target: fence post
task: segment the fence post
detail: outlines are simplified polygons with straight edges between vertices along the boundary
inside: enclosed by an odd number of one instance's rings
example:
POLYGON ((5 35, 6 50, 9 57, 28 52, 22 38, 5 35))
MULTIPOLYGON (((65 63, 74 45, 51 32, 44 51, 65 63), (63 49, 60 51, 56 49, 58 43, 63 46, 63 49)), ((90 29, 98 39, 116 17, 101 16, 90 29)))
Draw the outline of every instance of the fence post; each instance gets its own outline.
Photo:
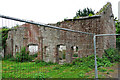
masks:
POLYGON ((95 61, 95 77, 97 80, 98 77, 97 66, 96 53, 96 36, 95 33, 93 38, 94 44, 94 49, 95 61))

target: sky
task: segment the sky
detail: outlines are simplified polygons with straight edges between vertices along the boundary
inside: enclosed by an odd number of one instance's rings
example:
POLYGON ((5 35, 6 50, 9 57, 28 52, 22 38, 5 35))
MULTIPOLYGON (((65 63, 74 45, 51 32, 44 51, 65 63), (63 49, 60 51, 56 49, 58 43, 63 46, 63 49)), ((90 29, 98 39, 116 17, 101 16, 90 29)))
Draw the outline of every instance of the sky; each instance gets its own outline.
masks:
POLYGON ((69 18, 73 18, 76 14, 76 13, 79 9, 83 9, 87 7, 89 8, 93 8, 91 9, 96 11, 95 12, 99 11, 107 2, 111 2, 112 3, 112 7, 113 11, 115 17, 118 17, 118 3, 120 0, 0 0, 0 14, 13 17, 22 19, 31 20, 36 22, 49 23, 54 23, 64 20, 66 18, 71 19, 69 18))

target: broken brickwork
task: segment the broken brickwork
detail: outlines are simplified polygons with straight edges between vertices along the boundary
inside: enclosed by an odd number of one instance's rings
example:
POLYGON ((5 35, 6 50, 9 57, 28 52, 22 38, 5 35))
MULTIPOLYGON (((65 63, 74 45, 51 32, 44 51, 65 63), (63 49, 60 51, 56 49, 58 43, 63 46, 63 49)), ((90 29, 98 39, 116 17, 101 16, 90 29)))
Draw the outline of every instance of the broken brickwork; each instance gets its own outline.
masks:
MULTIPOLYGON (((78 57, 86 57, 94 53, 93 42, 93 35, 84 34, 65 31, 49 28, 42 26, 35 25, 26 23, 15 29, 12 29, 8 34, 7 44, 6 51, 7 51, 6 54, 13 54, 14 57, 16 53, 16 52, 20 52, 21 48, 25 46, 27 50, 30 45, 38 45, 38 58, 47 62, 52 61, 50 62, 55 62, 59 63, 59 51, 58 49, 60 45, 65 45, 66 47, 66 62, 69 63, 75 58, 73 56, 72 58, 73 52, 73 46, 77 46, 78 48, 78 57)), ((77 19, 68 19, 64 21, 58 23, 53 25, 55 26, 63 28, 66 28, 74 30, 86 32, 98 34, 115 34, 115 27, 113 15, 111 5, 111 3, 107 3, 107 4, 108 5, 104 6, 104 10, 99 13, 99 15, 95 15, 90 17, 84 17, 77 19)), ((100 58, 101 57, 105 49, 112 47, 114 47, 117 45, 114 43, 110 43, 114 40, 115 43, 116 39, 115 37, 105 37, 99 38, 98 36, 97 41, 97 54, 100 58)))

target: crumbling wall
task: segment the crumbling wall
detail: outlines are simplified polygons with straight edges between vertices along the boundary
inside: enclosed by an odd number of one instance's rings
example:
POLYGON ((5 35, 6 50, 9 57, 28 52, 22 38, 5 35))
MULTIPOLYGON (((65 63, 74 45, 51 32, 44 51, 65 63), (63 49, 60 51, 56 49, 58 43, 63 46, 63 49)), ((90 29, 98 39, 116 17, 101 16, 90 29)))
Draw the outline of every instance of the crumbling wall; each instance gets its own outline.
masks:
MULTIPOLYGON (((7 50, 11 51, 7 53, 13 53, 15 56, 16 51, 16 47, 20 52, 21 47, 25 46, 27 49, 28 50, 29 45, 37 44, 38 46, 38 58, 47 62, 52 61, 50 62, 55 62, 59 63, 59 54, 58 49, 60 45, 62 45, 66 46, 66 62, 69 63, 75 58, 72 57, 73 53, 73 46, 77 46, 78 48, 78 57, 86 57, 94 53, 93 42, 93 35, 84 34, 80 33, 77 33, 60 30, 49 28, 43 26, 39 26, 31 24, 26 24, 22 25, 18 28, 9 32, 9 36, 7 40, 7 50)), ((79 31, 92 33, 99 34, 111 34, 111 33, 115 34, 115 29, 114 20, 111 16, 112 13, 111 4, 109 3, 106 8, 106 5, 103 12, 102 10, 99 14, 100 15, 96 15, 89 17, 90 16, 80 18, 78 19, 68 19, 64 21, 58 23, 53 25, 55 26, 63 28, 66 28, 79 31)), ((112 39, 115 42, 117 38, 113 37, 97 37, 97 53, 99 57, 101 57, 105 49, 109 48, 109 44, 113 46, 110 47, 115 47, 115 44, 116 43, 111 44, 112 39)))
MULTIPOLYGON (((100 31, 104 34, 116 34, 115 22, 114 21, 114 16, 112 12, 112 6, 110 2, 109 2, 100 10, 99 15, 101 15, 100 22, 101 20, 101 24, 102 26, 100 27, 104 28, 100 31)), ((97 44, 96 43, 97 47, 97 53, 99 53, 99 55, 99 57, 102 57, 102 54, 100 54, 101 53, 104 53, 104 49, 112 48, 116 48, 116 36, 106 36, 102 37, 97 37, 97 44), (102 43, 98 41, 100 38, 102 41, 102 43)))
POLYGON ((6 49, 7 52, 5 53, 9 54, 13 54, 11 55, 15 56, 16 52, 20 52, 21 48, 24 46, 23 41, 24 31, 24 27, 20 27, 17 29, 11 29, 13 30, 9 31, 8 35, 8 38, 6 42, 7 42, 7 49, 6 47, 7 51, 6 49))
POLYGON ((24 24, 19 27, 15 29, 11 29, 13 30, 9 31, 8 35, 8 38, 6 42, 7 42, 6 52, 7 50, 6 54, 13 54, 11 55, 15 56, 16 52, 20 52, 21 48, 26 47, 26 50, 28 50, 29 45, 33 45, 37 44, 39 47, 39 41, 38 40, 39 34, 39 30, 38 26, 30 24, 24 24))

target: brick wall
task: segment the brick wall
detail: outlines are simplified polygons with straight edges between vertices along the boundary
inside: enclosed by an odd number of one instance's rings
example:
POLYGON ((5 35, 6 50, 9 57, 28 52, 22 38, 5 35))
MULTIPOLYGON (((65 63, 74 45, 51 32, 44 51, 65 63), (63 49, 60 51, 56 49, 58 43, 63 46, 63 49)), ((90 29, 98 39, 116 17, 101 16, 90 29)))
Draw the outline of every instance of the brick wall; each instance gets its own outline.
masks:
MULTIPOLYGON (((58 49, 60 45, 62 45, 66 46, 66 62, 70 63, 73 59, 72 57, 73 53, 72 47, 75 46, 79 47, 78 48, 78 57, 86 57, 94 53, 93 40, 93 35, 84 34, 58 30, 56 29, 48 28, 43 26, 39 26, 30 24, 25 23, 27 24, 22 25, 16 29, 9 32, 9 36, 7 40, 7 50, 10 49, 8 53, 13 53, 15 56, 16 51, 16 47, 17 48, 19 52, 22 46, 23 47, 24 46, 28 48, 29 45, 36 44, 38 45, 38 50, 40 53, 37 57, 47 62, 51 61, 52 62, 59 62, 59 53, 58 49), (10 41, 13 40, 13 42, 10 41)), ((99 34, 115 34, 115 29, 114 20, 112 16, 111 18, 112 12, 111 4, 109 2, 109 4, 105 9, 104 11, 103 11, 98 15, 93 16, 89 17, 85 17, 77 19, 68 19, 64 21, 60 22, 56 24, 50 24, 52 25, 63 28, 66 28, 79 31, 92 33, 99 34)), ((116 41, 116 38, 114 37, 97 37, 97 53, 99 57, 101 57, 105 49, 116 46, 115 43, 110 43, 116 41)))

